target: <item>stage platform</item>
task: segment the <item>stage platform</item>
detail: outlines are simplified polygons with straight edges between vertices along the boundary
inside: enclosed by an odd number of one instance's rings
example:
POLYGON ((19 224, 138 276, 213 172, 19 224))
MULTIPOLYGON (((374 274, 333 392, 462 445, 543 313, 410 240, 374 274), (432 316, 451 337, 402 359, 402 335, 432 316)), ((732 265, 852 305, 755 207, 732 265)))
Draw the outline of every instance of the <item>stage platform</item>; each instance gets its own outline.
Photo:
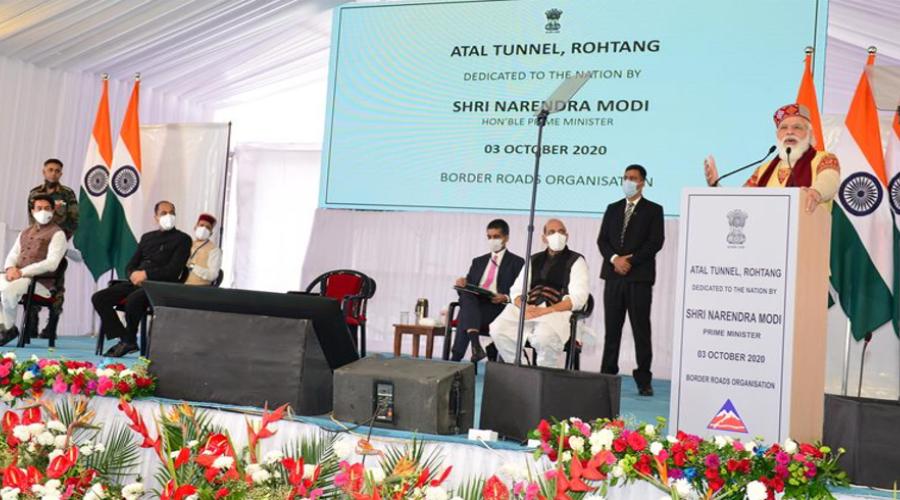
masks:
MULTIPOLYGON (((378 449, 407 442, 415 437, 428 443, 427 447, 439 447, 447 465, 453 465, 455 477, 462 478, 474 475, 490 476, 507 463, 520 463, 532 454, 530 449, 515 442, 482 442, 468 440, 465 435, 447 436, 424 434, 375 428, 372 432, 372 442, 378 449)), ((8 346, 0 348, 1 352, 14 351, 20 359, 34 355, 44 358, 91 361, 96 364, 123 363, 129 366, 139 361, 137 353, 121 358, 109 358, 93 355, 96 338, 83 336, 75 337, 58 338, 56 349, 48 349, 44 340, 36 340, 28 347, 19 349, 8 346)), ((639 396, 632 378, 623 375, 621 407, 622 417, 630 423, 655 423, 657 416, 668 416, 670 383, 666 380, 654 380, 655 396, 647 398, 639 396)), ((342 439, 363 435, 368 432, 368 428, 356 428, 351 424, 337 422, 327 415, 313 417, 297 416, 282 426, 277 436, 265 443, 264 448, 279 449, 285 443, 323 431, 347 434, 342 439)), ((211 412, 216 423, 228 429, 240 443, 244 440, 244 420, 247 415, 260 414, 261 408, 244 407, 199 401, 190 402, 211 412)), ((101 421, 120 421, 115 399, 98 397, 91 401, 101 421)), ((656 498, 660 495, 645 485, 635 485, 610 494, 609 499, 635 499, 656 498)), ((135 407, 149 419, 161 409, 180 402, 161 398, 146 398, 136 402, 135 407)), ((847 488, 836 492, 840 498, 893 498, 892 493, 865 488, 847 488)), ((476 423, 480 415, 484 370, 480 368, 476 381, 476 423)), ((147 452, 141 472, 142 477, 153 477, 155 456, 147 452)))

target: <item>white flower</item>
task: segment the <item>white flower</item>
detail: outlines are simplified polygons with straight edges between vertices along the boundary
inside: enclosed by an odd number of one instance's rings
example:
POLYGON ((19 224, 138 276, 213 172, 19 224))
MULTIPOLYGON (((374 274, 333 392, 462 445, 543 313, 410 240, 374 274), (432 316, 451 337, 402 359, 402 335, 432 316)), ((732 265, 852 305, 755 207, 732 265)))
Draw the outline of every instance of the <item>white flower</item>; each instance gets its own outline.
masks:
POLYGON ((54 449, 48 456, 48 460, 52 461, 55 457, 61 456, 65 453, 63 451, 59 449, 54 449))
POLYGON ((37 445, 33 442, 29 443, 29 444, 27 448, 30 453, 36 453, 37 451, 37 445))
POLYGON ((579 436, 570 436, 568 440, 569 445, 575 453, 580 453, 584 449, 585 439, 579 436))
POLYGON ((139 482, 135 482, 127 485, 122 489, 122 493, 124 500, 138 500, 140 496, 144 493, 144 488, 143 484, 139 482))
POLYGON ((644 427, 644 433, 648 436, 653 437, 651 436, 655 436, 656 432, 656 430, 654 426, 649 424, 644 427))
POLYGON ((66 433, 68 430, 66 426, 59 420, 54 419, 47 422, 47 429, 59 433, 66 433))
POLYGON ((15 360, 17 359, 16 353, 11 351, 6 353, 3 356, 4 359, 8 359, 15 360))
POLYGON ((93 454, 94 450, 91 446, 83 446, 79 448, 79 452, 83 455, 87 457, 93 454))
POLYGON ((29 433, 33 436, 38 436, 46 430, 46 426, 42 423, 33 423, 28 426, 29 433))
POLYGON ((764 500, 768 497, 766 486, 759 481, 753 481, 748 483, 746 489, 747 496, 749 500, 764 500))
POLYGON ((717 447, 717 448, 721 449, 725 447, 728 443, 724 436, 723 436, 718 435, 714 437, 714 442, 717 447))
POLYGON ((197 440, 192 440, 187 443, 187 447, 192 449, 198 446, 199 445, 199 441, 197 440))
POLYGON ((28 426, 22 425, 18 425, 14 427, 13 432, 14 437, 20 441, 25 442, 29 441, 31 439, 31 435, 28 426))
POLYGON ((54 447, 58 449, 63 449, 67 446, 68 442, 68 438, 64 433, 63 435, 59 435, 54 438, 54 447))
POLYGON ((211 466, 217 469, 228 469, 232 466, 234 462, 234 458, 224 455, 223 455, 216 458, 211 466))
POLYGON ((655 456, 658 456, 661 451, 663 451, 664 447, 660 442, 655 441, 650 445, 650 449, 651 453, 655 456))
POLYGON ((306 480, 311 480, 314 474, 316 469, 316 465, 310 464, 304 464, 304 467, 303 474, 302 478, 306 480))
POLYGON ((278 450, 274 450, 267 453, 264 458, 263 463, 271 465, 278 463, 284 458, 282 453, 278 450))
POLYGON ((30 371, 25 371, 23 375, 22 376, 23 382, 27 382, 31 381, 34 377, 34 373, 33 372, 29 370, 30 371))
POLYGON ((561 459, 560 457, 561 462, 566 463, 570 462, 572 459, 572 455, 571 451, 566 451, 561 454, 561 459))
POLYGON ((95 453, 101 453, 105 451, 106 450, 105 445, 106 444, 100 443, 96 443, 93 447, 95 453))
POLYGON ((59 489, 62 485, 61 481, 56 479, 49 479, 44 485, 44 487, 48 490, 59 490, 59 489))
POLYGON ((692 495, 692 487, 689 482, 685 479, 679 479, 673 482, 673 486, 680 498, 686 498, 692 495))
POLYGON ((56 438, 53 437, 53 435, 46 431, 38 434, 37 440, 39 445, 44 446, 53 446, 53 443, 56 442, 56 438))
POLYGON ((3 487, 0 491, 0 499, 5 500, 15 500, 19 498, 20 489, 16 488, 8 487, 3 487))
POLYGON ((180 455, 180 450, 176 451, 174 451, 170 452, 170 458, 175 459, 180 455))
POLYGON ((796 442, 788 438, 784 443, 783 447, 784 451, 789 454, 793 454, 797 452, 798 446, 796 442))
POLYGON ((624 469, 619 465, 617 465, 613 467, 612 471, 612 475, 617 478, 622 478, 625 474, 624 469))
POLYGON ((15 399, 15 397, 5 390, 1 390, 3 391, 0 391, 0 399, 1 397, 4 402, 10 402, 15 399))
POLYGON ((333 446, 335 454, 339 460, 345 460, 355 453, 355 447, 356 445, 353 439, 345 438, 336 441, 333 446))
POLYGON ((246 466, 246 470, 247 474, 252 475, 261 470, 263 470, 261 465, 256 463, 251 463, 246 466))
POLYGON ((668 435, 666 438, 667 441, 671 444, 677 443, 678 441, 678 439, 676 437, 672 435, 668 435))
POLYGON ((611 430, 607 429, 601 429, 600 431, 594 432, 591 435, 589 439, 592 454, 595 454, 602 450, 606 450, 610 449, 615 436, 611 430))
POLYGON ((430 486, 425 488, 425 500, 448 500, 448 495, 447 491, 440 487, 432 487, 430 486))
MULTIPOLYGON (((116 374, 115 370, 108 368, 97 369, 96 372, 98 378, 101 377, 112 378, 116 374)), ((138 484, 140 483, 135 483, 138 484)))
POLYGON ((744 444, 745 451, 746 451, 750 454, 754 454, 756 449, 759 446, 752 440, 745 443, 744 444))
POLYGON ((197 494, 193 494, 186 497, 185 496, 185 500, 199 500, 199 496, 197 494))
POLYGON ((373 468, 366 471, 369 473, 373 483, 377 484, 381 484, 385 478, 385 474, 383 470, 379 467, 373 468))
POLYGON ((253 473, 251 476, 254 483, 263 483, 267 481, 271 478, 271 474, 266 469, 260 469, 253 473))
POLYGON ((95 483, 86 493, 84 496, 84 500, 98 500, 106 498, 106 493, 101 483, 95 483))

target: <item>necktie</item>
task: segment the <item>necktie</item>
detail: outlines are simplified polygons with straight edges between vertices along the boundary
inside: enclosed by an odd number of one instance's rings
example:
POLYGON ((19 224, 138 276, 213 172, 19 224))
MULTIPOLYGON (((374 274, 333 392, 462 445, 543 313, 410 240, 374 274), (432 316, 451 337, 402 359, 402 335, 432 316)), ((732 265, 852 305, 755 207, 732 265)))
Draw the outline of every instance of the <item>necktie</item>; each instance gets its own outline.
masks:
POLYGON ((620 237, 620 245, 624 245, 625 234, 629 223, 634 211, 635 203, 629 201, 625 209, 623 225, 620 237))
POLYGON ((492 257, 489 264, 488 273, 486 279, 481 287, 486 289, 490 287, 494 280, 498 266, 497 265, 496 258, 492 257))

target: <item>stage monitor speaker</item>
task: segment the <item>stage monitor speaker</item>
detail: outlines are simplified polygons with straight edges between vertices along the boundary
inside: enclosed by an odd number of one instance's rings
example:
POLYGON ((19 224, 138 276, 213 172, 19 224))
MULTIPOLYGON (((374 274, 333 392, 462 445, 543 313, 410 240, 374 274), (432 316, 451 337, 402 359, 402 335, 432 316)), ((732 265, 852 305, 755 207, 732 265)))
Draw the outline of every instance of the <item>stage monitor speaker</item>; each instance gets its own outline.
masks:
POLYGON ((332 370, 358 359, 357 355, 337 301, 323 297, 303 296, 147 282, 145 286, 154 311, 150 335, 151 370, 159 379, 157 395, 166 398, 263 407, 290 403, 295 412, 302 415, 320 415, 330 411, 332 403, 332 370))
POLYGON ((618 416, 620 407, 621 379, 617 376, 589 372, 575 371, 489 362, 486 367, 482 404, 480 428, 496 431, 500 436, 520 441, 526 441, 528 432, 536 427, 541 419, 578 417, 587 420, 599 418, 612 418, 618 416))
POLYGON ((823 442, 833 449, 844 448, 846 452, 839 461, 839 465, 848 473, 851 483, 866 486, 887 489, 891 489, 900 483, 900 435, 896 431, 896 426, 900 419, 900 402, 893 400, 885 400, 842 396, 826 394, 825 399, 823 442))
POLYGON ((377 427, 412 431, 433 434, 458 434, 467 432, 472 426, 474 417, 475 375, 474 365, 430 360, 369 356, 334 371, 334 415, 338 420, 364 424, 371 422, 377 427))

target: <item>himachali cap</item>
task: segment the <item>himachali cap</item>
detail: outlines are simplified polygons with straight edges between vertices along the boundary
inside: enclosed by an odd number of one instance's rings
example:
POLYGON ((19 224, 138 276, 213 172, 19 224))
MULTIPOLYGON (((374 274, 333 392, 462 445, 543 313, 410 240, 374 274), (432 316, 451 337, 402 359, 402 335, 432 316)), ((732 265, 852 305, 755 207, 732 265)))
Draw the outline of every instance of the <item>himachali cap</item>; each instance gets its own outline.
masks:
POLYGON ((205 221, 212 225, 215 225, 217 221, 216 221, 215 217, 211 215, 206 213, 201 213, 198 218, 198 222, 203 221, 205 221))
POLYGON ((773 117, 776 127, 778 127, 783 120, 792 116, 799 116, 809 121, 811 121, 809 109, 804 105, 794 103, 783 106, 776 111, 773 117))

